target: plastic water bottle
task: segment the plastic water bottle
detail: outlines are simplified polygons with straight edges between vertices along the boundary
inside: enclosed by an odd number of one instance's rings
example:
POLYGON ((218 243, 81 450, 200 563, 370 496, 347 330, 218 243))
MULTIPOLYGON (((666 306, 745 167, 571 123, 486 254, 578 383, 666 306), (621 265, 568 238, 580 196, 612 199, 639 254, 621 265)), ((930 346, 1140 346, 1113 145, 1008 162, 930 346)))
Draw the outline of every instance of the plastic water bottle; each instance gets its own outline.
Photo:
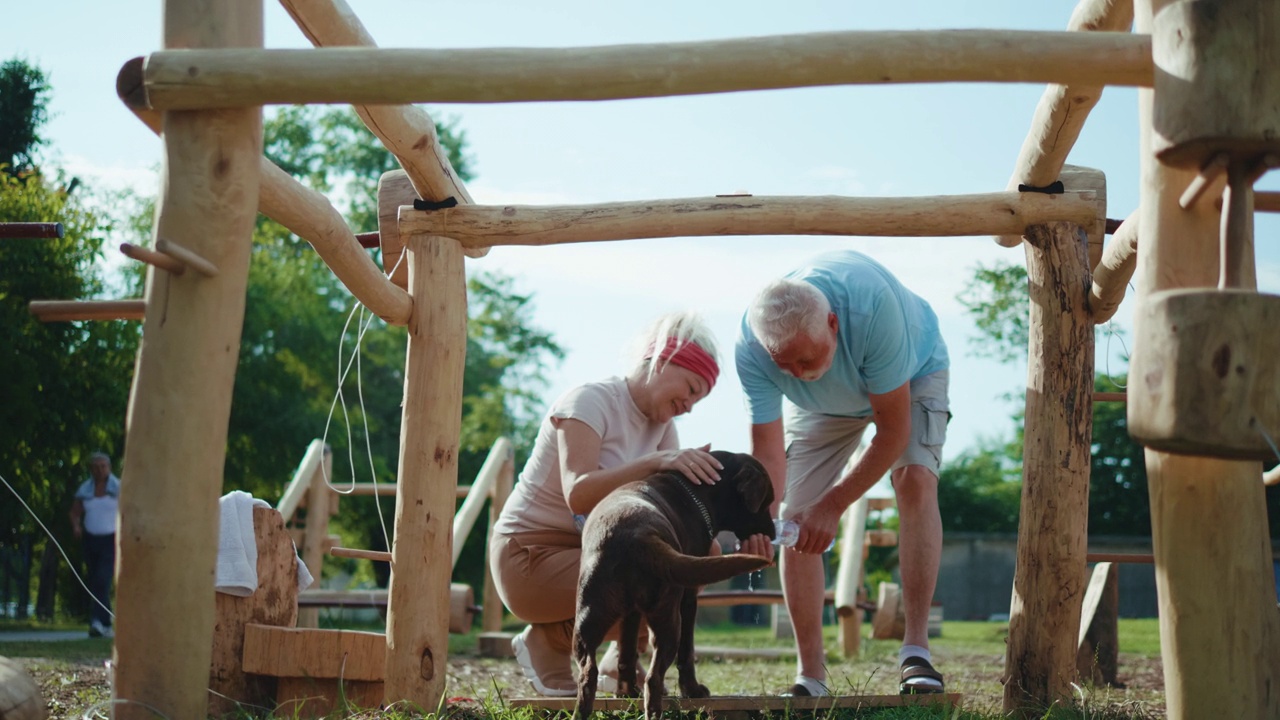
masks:
MULTIPOLYGON (((792 520, 775 519, 775 538, 772 544, 783 547, 794 547, 799 537, 800 528, 799 524, 792 520)), ((829 551, 836 545, 834 537, 832 541, 824 551, 825 552, 829 551)))

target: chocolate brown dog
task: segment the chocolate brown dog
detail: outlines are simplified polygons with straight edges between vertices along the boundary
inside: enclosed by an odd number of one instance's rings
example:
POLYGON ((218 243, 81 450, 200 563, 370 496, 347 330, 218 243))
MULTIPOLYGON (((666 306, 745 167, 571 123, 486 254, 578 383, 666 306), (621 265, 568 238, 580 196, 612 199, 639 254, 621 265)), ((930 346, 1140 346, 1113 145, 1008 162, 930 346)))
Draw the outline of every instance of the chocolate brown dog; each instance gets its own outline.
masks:
POLYGON ((654 636, 654 651, 645 689, 645 717, 660 718, 664 675, 674 659, 678 665, 680 689, 684 697, 707 697, 711 693, 697 681, 693 661, 693 634, 698 587, 768 566, 767 558, 748 555, 707 556, 716 533, 732 530, 740 540, 759 533, 774 537, 774 526, 769 512, 773 497, 772 485, 764 467, 750 455, 716 451, 712 453, 723 466, 717 484, 696 486, 679 473, 665 472, 617 488, 594 508, 584 526, 574 634, 574 658, 580 671, 575 718, 590 717, 597 688, 598 671, 595 653, 610 629, 621 620, 619 676, 619 695, 637 697, 636 669, 638 632, 644 619, 654 636))

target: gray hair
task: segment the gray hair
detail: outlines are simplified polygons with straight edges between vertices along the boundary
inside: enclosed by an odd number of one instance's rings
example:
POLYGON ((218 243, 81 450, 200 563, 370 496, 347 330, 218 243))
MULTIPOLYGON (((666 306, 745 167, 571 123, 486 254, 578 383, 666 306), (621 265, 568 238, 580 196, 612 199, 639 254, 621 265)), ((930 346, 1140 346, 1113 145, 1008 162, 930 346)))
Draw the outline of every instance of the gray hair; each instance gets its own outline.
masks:
POLYGON ((751 303, 747 316, 749 327, 763 347, 771 353, 780 350, 801 335, 813 338, 820 338, 825 330, 830 309, 830 303, 824 294, 811 284, 799 280, 784 278, 773 281, 764 287, 751 303))
POLYGON ((672 339, 676 340, 677 348, 689 343, 695 343, 719 364, 718 354, 714 334, 698 314, 688 311, 668 313, 659 317, 636 339, 633 351, 633 368, 645 370, 647 380, 651 378, 669 362, 669 358, 660 362, 659 357, 662 351, 672 339))
POLYGON ((110 466, 111 462, 111 457, 104 452, 95 451, 88 456, 88 461, 91 465, 96 460, 105 460, 110 466))

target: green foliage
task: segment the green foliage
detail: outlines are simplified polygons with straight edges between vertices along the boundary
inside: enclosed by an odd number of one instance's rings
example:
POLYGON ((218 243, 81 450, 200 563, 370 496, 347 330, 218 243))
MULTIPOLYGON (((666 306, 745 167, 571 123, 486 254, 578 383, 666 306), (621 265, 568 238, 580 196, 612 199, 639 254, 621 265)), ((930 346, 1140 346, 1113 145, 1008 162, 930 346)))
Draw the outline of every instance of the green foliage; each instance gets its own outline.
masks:
POLYGON ((0 64, 0 165, 7 165, 6 173, 14 174, 23 173, 34 168, 36 151, 44 141, 38 132, 48 118, 47 106, 51 91, 45 72, 20 59, 12 59, 0 64))
POLYGON ((967 450, 954 460, 947 462, 940 472, 938 493, 944 531, 969 532, 1013 533, 1017 531, 1021 490, 1020 467, 1016 457, 1010 457, 1010 447, 989 442, 975 450, 967 450))
POLYGON ((1026 268, 1020 265, 997 263, 989 268, 979 264, 973 278, 968 282, 957 298, 969 313, 981 333, 979 337, 970 339, 973 354, 1007 363, 1026 358, 1028 343, 1028 301, 1026 268))
MULTIPOLYGON (((1144 450, 1127 433, 1127 406, 1123 403, 1094 403, 1090 485, 1089 532, 1095 535, 1130 535, 1151 536, 1151 524, 1147 477, 1144 450)), ((1095 381, 1095 390, 1112 392, 1126 384, 1126 376, 1107 377, 1100 374, 1095 381)))

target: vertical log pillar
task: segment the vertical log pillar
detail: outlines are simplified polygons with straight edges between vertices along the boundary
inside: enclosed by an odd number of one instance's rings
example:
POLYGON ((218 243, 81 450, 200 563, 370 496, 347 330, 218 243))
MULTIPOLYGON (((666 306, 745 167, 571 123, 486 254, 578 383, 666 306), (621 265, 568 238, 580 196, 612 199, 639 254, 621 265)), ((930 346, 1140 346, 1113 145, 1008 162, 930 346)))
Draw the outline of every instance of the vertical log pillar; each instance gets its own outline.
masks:
MULTIPOLYGON (((482 599, 483 606, 482 627, 483 632, 501 632, 504 611, 504 606, 497 592, 495 582, 489 565, 486 560, 485 580, 482 599)), ((497 523, 502 510, 512 491, 514 483, 514 455, 508 455, 491 493, 489 520, 489 538, 497 523)))
POLYGON ((1025 238, 1030 302, 1028 378, 1025 417, 1023 486, 1006 666, 1004 705, 1005 712, 1041 712, 1053 702, 1072 698, 1071 683, 1076 680, 1075 654, 1086 570, 1087 511, 1090 464, 1094 362, 1093 325, 1085 305, 1091 281, 1088 265, 1086 233, 1078 225, 1062 222, 1029 227, 1025 238))
POLYGON ((385 700, 389 703, 407 701, 423 711, 435 710, 445 687, 449 624, 452 526, 456 497, 467 313, 463 254, 460 244, 449 238, 416 236, 408 238, 410 291, 415 305, 408 327, 409 337, 406 366, 391 578, 388 607, 385 700))
POLYGON ((856 658, 860 649, 860 635, 864 612, 857 606, 858 595, 862 584, 864 569, 863 557, 866 540, 866 527, 870 501, 864 494, 848 508, 843 517, 840 558, 835 581, 834 602, 838 625, 838 636, 842 654, 846 658, 856 658))
MULTIPOLYGON (((1148 450, 1146 456, 1151 506, 1161 640, 1168 717, 1177 720, 1195 718, 1280 718, 1280 688, 1274 678, 1279 659, 1276 602, 1263 487, 1258 481, 1259 463, 1179 455, 1148 450), (1222 613, 1223 589, 1230 591, 1230 612, 1222 613)), ((1195 168, 1173 168, 1156 160, 1162 116, 1162 95, 1157 89, 1139 91, 1142 177, 1138 298, 1141 304, 1154 292, 1187 287, 1213 288, 1219 280, 1219 212, 1207 201, 1182 210, 1177 199, 1196 175, 1195 168)), ((1154 15, 1173 3, 1162 0, 1137 0, 1135 13, 1138 32, 1152 32, 1154 15)), ((1144 346, 1135 346, 1131 380, 1135 386, 1143 383, 1144 346)), ((1248 93, 1246 88, 1230 88, 1223 92, 1248 93)), ((1172 43, 1174 38, 1156 38, 1153 43, 1172 43)), ((1157 60, 1157 75, 1164 72, 1157 60)), ((1143 313, 1134 314, 1140 324, 1143 313)))
MULTIPOLYGON (((214 264, 220 272, 212 278, 193 271, 180 276, 149 269, 146 292, 147 312, 131 397, 119 513, 118 606, 115 649, 114 715, 118 718, 192 718, 205 716, 214 616, 213 584, 228 417, 238 356, 262 152, 260 107, 210 111, 166 112, 163 117, 165 167, 154 237, 171 240, 214 264)), ((196 0, 167 0, 164 9, 165 48, 263 47, 263 12, 260 0, 216 4, 196 0)))

